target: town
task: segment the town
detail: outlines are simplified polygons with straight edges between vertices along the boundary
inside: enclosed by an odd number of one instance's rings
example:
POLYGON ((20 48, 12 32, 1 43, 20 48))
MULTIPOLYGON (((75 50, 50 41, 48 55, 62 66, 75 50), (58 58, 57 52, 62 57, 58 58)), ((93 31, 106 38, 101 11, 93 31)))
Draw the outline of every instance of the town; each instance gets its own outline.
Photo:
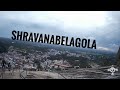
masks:
MULTIPOLYGON (((86 74, 89 70, 90 73, 96 73, 96 69, 102 66, 109 66, 115 63, 115 55, 113 54, 114 55, 109 54, 107 55, 95 52, 95 53, 84 52, 77 49, 69 50, 65 50, 65 48, 45 45, 38 45, 35 43, 34 45, 31 41, 32 44, 28 43, 29 42, 16 41, 8 39, 9 40, 5 39, 6 40, 1 40, 1 47, 7 46, 7 50, 3 50, 4 48, 1 48, 2 53, 0 53, 0 61, 1 63, 3 59, 4 60, 11 65, 11 70, 19 70, 20 73, 19 73, 23 78, 23 76, 21 73, 24 71, 31 71, 35 73, 39 72, 39 74, 43 73, 48 73, 49 71, 52 75, 54 72, 54 75, 50 77, 55 78, 71 78, 76 77, 74 74, 78 72, 79 74, 77 74, 75 75, 83 74, 82 76, 88 76, 85 78, 92 77, 88 75, 90 74, 86 74), (59 75, 61 76, 57 77, 59 73, 59 75), (5 42, 2 42, 3 41, 5 42)), ((104 73, 100 71, 99 71, 99 73, 104 73)), ((1 64, 0 67, 2 68, 1 64)), ((6 68, 8 67, 7 65, 6 68)), ((92 75, 95 76, 94 74, 92 75)), ((42 77, 37 77, 40 78, 42 77)), ((43 74, 45 75, 47 74, 43 74)), ((39 76, 41 75, 37 75, 39 76)), ((7 74, 7 71, 6 72, 7 74)))

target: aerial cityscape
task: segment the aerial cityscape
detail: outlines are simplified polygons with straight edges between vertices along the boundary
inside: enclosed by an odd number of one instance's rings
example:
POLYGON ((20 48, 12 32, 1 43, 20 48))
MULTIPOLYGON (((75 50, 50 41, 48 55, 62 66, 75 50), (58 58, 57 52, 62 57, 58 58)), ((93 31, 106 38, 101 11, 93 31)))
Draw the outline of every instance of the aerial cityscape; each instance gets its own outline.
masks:
MULTIPOLYGON (((0 60, 1 64, 4 59, 6 62, 4 70, 2 72, 2 64, 0 66, 1 66, 1 78, 16 79, 61 79, 98 79, 103 78, 107 79, 112 78, 111 73, 107 71, 107 67, 108 68, 113 65, 117 66, 117 64, 116 53, 109 52, 108 51, 106 55, 106 52, 98 51, 93 52, 91 51, 87 51, 75 49, 73 48, 74 49, 58 46, 54 46, 52 47, 46 44, 45 46, 44 44, 38 45, 39 43, 26 42, 22 41, 16 41, 6 38, 0 38, 0 60), (10 62, 10 67, 9 65, 10 62)), ((117 74, 114 78, 120 78, 120 76, 117 74)))
POLYGON ((120 79, 120 22, 120 11, 62 11, 26 11, 0 11, 0 69, 0 79, 120 79))

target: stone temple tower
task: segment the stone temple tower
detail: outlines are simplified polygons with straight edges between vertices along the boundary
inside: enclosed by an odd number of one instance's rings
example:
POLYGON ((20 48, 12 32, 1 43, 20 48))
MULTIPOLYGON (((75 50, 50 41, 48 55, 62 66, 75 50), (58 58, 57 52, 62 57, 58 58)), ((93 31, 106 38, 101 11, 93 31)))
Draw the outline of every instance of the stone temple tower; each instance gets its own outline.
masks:
POLYGON ((120 68, 120 48, 119 46, 119 50, 118 50, 116 58, 117 62, 117 66, 119 66, 120 68))

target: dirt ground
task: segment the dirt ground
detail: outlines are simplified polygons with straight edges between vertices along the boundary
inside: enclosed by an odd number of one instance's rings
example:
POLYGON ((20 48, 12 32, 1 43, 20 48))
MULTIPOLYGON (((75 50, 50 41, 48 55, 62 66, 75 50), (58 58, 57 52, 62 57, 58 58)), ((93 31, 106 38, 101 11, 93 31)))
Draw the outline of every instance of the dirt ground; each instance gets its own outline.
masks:
POLYGON ((112 76, 110 72, 104 72, 101 70, 95 68, 93 69, 86 68, 88 69, 73 69, 65 71, 58 71, 60 72, 54 71, 55 72, 51 71, 53 72, 43 71, 28 71, 18 70, 14 70, 14 72, 10 71, 5 71, 3 74, 0 70, 0 79, 120 79, 120 72, 116 72, 114 76, 112 76))
POLYGON ((0 79, 24 79, 25 78, 26 79, 60 79, 64 78, 57 73, 52 72, 40 71, 26 71, 28 72, 24 71, 22 74, 22 75, 24 78, 19 77, 21 76, 20 75, 22 71, 23 70, 15 70, 14 73, 11 71, 5 71, 3 74, 1 71, 0 75, 0 79))

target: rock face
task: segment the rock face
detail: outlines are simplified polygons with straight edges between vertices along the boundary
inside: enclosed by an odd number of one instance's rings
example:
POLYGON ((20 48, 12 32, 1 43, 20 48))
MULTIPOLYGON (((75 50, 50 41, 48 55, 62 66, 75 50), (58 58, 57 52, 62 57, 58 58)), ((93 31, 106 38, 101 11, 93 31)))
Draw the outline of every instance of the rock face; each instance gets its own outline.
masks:
POLYGON ((117 62, 117 66, 119 66, 120 68, 120 46, 116 57, 117 62))

